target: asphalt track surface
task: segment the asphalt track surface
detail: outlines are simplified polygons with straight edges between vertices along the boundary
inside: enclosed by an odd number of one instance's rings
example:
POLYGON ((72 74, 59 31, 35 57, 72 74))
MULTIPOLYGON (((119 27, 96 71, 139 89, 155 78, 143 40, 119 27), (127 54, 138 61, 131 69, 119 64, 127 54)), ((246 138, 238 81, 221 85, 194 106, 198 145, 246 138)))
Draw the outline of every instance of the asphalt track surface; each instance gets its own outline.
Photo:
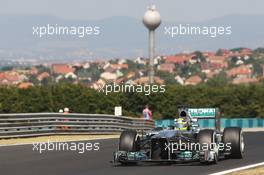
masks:
POLYGON ((118 139, 113 139, 89 141, 87 142, 100 142, 100 151, 92 151, 82 154, 72 151, 62 152, 64 151, 50 152, 45 152, 41 154, 35 151, 32 151, 33 147, 32 145, 11 146, 4 147, 0 147, 0 174, 3 175, 142 175, 189 175, 189 174, 196 175, 204 175, 225 170, 239 167, 264 161, 264 132, 253 132, 251 133, 245 133, 246 151, 244 159, 231 159, 219 161, 217 165, 200 165, 199 163, 177 164, 170 165, 158 164, 141 164, 137 166, 130 166, 126 167, 122 166, 113 166, 110 162, 112 159, 112 153, 116 148, 118 143, 118 139))

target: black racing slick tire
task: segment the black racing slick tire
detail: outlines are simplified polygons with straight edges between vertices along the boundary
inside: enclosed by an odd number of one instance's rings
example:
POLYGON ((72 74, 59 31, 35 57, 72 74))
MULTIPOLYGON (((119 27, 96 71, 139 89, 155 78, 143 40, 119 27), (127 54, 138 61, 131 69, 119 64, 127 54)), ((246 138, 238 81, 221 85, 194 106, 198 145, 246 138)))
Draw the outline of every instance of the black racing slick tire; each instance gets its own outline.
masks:
POLYGON ((134 152, 139 150, 138 141, 139 143, 139 137, 137 136, 137 132, 133 130, 126 130, 122 132, 119 139, 119 151, 123 151, 134 152))
POLYGON ((239 127, 228 127, 224 129, 223 136, 223 141, 226 147, 226 150, 224 151, 231 153, 226 157, 231 158, 237 158, 235 159, 243 158, 244 154, 245 147, 243 133, 241 128, 239 127), (226 146, 229 145, 229 147, 226 146))
MULTIPOLYGON (((214 142, 215 144, 215 131, 211 129, 206 129, 202 130, 198 133, 197 138, 199 144, 201 148, 200 149, 200 150, 205 151, 209 151, 211 149, 211 146, 214 142), (209 149, 209 150, 203 150, 202 147, 205 147, 209 149), (206 145, 208 146, 205 146, 206 145)), ((217 163, 218 161, 218 151, 215 155, 213 163, 217 163)), ((200 162, 204 164, 208 164, 210 162, 205 162, 200 160, 200 162)))
POLYGON ((215 131, 211 129, 206 129, 202 130, 198 133, 197 138, 200 145, 206 144, 211 145, 209 144, 214 143, 214 133, 215 131))

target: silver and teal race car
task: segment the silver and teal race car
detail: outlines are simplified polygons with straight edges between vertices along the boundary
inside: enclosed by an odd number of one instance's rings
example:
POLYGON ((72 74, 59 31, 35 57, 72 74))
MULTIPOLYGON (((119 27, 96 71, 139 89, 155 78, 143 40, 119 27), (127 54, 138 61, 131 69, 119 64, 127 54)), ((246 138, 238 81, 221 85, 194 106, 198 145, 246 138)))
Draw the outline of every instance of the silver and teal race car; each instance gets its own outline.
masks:
POLYGON ((224 128, 223 132, 220 131, 220 119, 217 108, 179 108, 179 118, 174 120, 176 125, 165 128, 156 128, 153 130, 144 134, 140 135, 134 130, 125 130, 120 134, 118 150, 114 152, 114 163, 121 163, 122 165, 135 164, 141 162, 166 162, 170 163, 183 162, 190 162, 197 161, 208 164, 213 163, 217 163, 219 159, 230 158, 243 158, 245 147, 243 133, 242 129, 238 127, 230 127, 224 128), (211 129, 200 128, 198 122, 199 119, 209 119, 214 117, 215 121, 215 128, 211 129), (177 121, 181 119, 181 122, 177 121))

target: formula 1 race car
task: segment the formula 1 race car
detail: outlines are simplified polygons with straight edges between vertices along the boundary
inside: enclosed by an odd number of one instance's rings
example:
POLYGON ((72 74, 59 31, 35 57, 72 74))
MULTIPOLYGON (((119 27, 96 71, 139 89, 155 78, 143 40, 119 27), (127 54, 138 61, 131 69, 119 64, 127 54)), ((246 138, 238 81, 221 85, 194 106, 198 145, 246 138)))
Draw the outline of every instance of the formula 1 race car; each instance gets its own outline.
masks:
POLYGON ((217 163, 219 159, 230 158, 243 158, 245 146, 242 129, 238 127, 226 127, 222 133, 220 130, 220 117, 218 117, 218 108, 179 108, 179 118, 175 120, 175 125, 165 128, 156 128, 139 136, 136 130, 126 130, 121 133, 119 140, 119 144, 118 151, 114 152, 114 163, 121 163, 122 165, 135 164, 141 162, 166 162, 171 163, 182 162, 188 162, 197 161, 204 164, 217 163), (203 129, 199 127, 198 120, 201 119, 209 119, 214 117, 215 121, 215 129, 203 129))

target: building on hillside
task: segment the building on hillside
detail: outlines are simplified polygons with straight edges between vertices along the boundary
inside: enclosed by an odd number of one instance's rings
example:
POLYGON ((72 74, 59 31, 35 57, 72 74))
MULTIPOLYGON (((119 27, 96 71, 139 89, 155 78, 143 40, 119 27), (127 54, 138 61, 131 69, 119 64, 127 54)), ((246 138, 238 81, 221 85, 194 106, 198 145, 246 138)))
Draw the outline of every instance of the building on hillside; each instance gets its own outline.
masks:
POLYGON ((124 72, 123 74, 120 70, 116 70, 116 72, 114 73, 116 73, 118 77, 120 77, 124 76, 124 72))
POLYGON ((137 57, 134 61, 136 63, 142 65, 146 65, 146 60, 145 59, 141 57, 137 57))
POLYGON ((129 79, 131 80, 128 80, 124 83, 126 84, 135 85, 136 84, 133 80, 129 79))
POLYGON ((106 62, 102 68, 105 70, 110 67, 111 67, 111 66, 110 62, 106 62))
POLYGON ((13 71, 8 71, 10 72, 0 72, 0 85, 16 85, 20 83, 21 82, 23 81, 20 79, 20 75, 17 73, 13 71))
POLYGON ((90 68, 90 64, 91 63, 88 62, 84 63, 82 67, 85 69, 89 69, 90 68))
MULTIPOLYGON (((146 85, 149 84, 149 77, 147 76, 143 77, 141 77, 135 80, 134 79, 135 84, 142 84, 146 85)), ((163 81, 160 77, 156 77, 155 75, 154 80, 154 82, 157 84, 164 84, 164 79, 163 81)))
POLYGON ((63 75, 70 73, 74 73, 75 71, 75 69, 70 66, 66 64, 53 64, 52 67, 52 72, 56 74, 65 74, 63 75))
POLYGON ((171 63, 162 63, 164 64, 160 64, 158 67, 158 70, 166 72, 173 73, 175 69, 175 65, 171 63))
POLYGON ((21 82, 23 83, 19 83, 18 88, 23 89, 28 89, 30 87, 34 86, 33 83, 27 82, 21 82))
POLYGON ((66 74, 65 77, 65 78, 69 79, 69 78, 73 79, 77 79, 79 77, 77 75, 72 72, 70 72, 66 74))
POLYGON ((206 58, 207 62, 208 62, 215 65, 219 65, 220 68, 226 68, 228 67, 227 58, 223 56, 211 56, 206 58))
POLYGON ((202 55, 205 57, 210 57, 215 56, 215 52, 214 52, 204 51, 206 52, 202 52, 202 55))
POLYGON ((98 90, 102 88, 106 85, 106 81, 102 79, 97 80, 94 84, 93 82, 92 85, 90 87, 95 89, 98 90))
POLYGON ((57 76, 55 79, 56 84, 57 83, 63 79, 64 79, 64 76, 62 75, 57 76))
POLYGON ((249 65, 242 65, 238 67, 235 67, 231 69, 226 72, 228 77, 235 77, 237 76, 242 77, 246 77, 250 78, 252 74, 252 71, 249 65))
POLYGON ((256 78, 240 77, 237 77, 233 79, 232 84, 242 84, 257 83, 258 81, 258 79, 256 78))
POLYGON ((218 72, 222 70, 222 68, 223 68, 221 64, 214 63, 210 63, 206 62, 208 63, 202 63, 200 64, 201 68, 201 71, 204 73, 214 72, 218 72))
POLYGON ((202 81, 201 77, 197 75, 194 75, 192 76, 187 79, 186 78, 185 85, 196 85, 202 82, 202 81))
POLYGON ((177 54, 179 55, 166 56, 165 59, 165 63, 180 64, 184 64, 190 61, 194 55, 184 54, 177 54))
POLYGON ((221 48, 221 49, 218 50, 220 51, 222 56, 226 57, 230 57, 231 54, 232 56, 232 51, 229 51, 231 50, 221 48))
POLYGON ((213 71, 205 73, 206 77, 207 80, 206 81, 209 79, 212 78, 220 72, 217 71, 213 71))
POLYGON ((184 78, 183 78, 178 75, 175 77, 175 79, 179 84, 184 85, 184 78))
POLYGON ((111 81, 115 80, 119 77, 118 76, 116 73, 104 72, 99 76, 102 78, 106 80, 111 81))
POLYGON ((154 65, 156 65, 160 64, 160 63, 162 59, 162 57, 160 56, 158 56, 154 58, 154 65))
POLYGON ((116 71, 110 64, 109 66, 105 67, 104 71, 107 72, 112 73, 116 71))
POLYGON ((118 64, 124 64, 128 61, 125 59, 119 59, 117 63, 118 64))
POLYGON ((253 51, 250 49, 246 48, 242 48, 239 50, 231 52, 233 53, 228 56, 231 57, 244 58, 248 59, 247 58, 253 54, 253 51))
POLYGON ((31 70, 31 75, 37 75, 38 73, 38 69, 36 67, 32 67, 31 70))
POLYGON ((41 81, 46 78, 50 77, 50 74, 48 72, 44 72, 42 73, 37 76, 37 80, 40 81, 41 81))
POLYGON ((136 73, 131 71, 129 72, 128 72, 126 77, 127 79, 131 79, 131 78, 135 77, 136 73))
POLYGON ((111 64, 111 67, 116 70, 124 69, 128 69, 128 64, 111 64))
POLYGON ((248 56, 252 55, 253 51, 251 49, 247 48, 242 48, 242 50, 241 48, 239 52, 241 56, 248 56))

